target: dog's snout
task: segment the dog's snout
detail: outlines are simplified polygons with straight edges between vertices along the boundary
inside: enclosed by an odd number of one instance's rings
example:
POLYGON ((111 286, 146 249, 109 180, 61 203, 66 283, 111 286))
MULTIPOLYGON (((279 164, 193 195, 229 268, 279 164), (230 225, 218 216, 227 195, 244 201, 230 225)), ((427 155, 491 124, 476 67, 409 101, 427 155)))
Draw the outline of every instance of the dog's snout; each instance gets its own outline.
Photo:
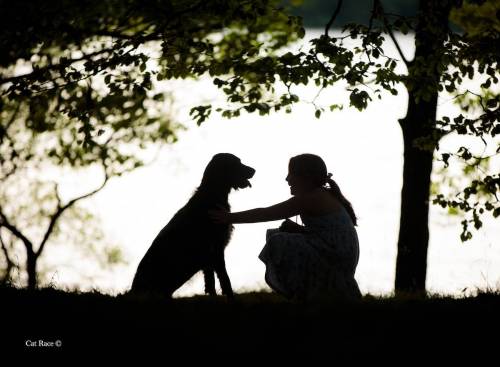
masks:
POLYGON ((243 165, 244 169, 245 172, 248 178, 252 178, 254 175, 256 171, 254 168, 247 166, 243 165))

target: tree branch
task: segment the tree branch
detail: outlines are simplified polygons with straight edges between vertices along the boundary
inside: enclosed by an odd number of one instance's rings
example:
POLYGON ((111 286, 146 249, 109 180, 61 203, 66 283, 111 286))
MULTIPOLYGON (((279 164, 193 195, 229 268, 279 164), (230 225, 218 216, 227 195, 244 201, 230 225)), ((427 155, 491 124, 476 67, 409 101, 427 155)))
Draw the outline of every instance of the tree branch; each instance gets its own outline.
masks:
POLYGON ((15 265, 14 261, 10 258, 9 252, 2 235, 1 230, 2 226, 0 224, 0 243, 1 247, 6 259, 7 264, 6 273, 3 279, 0 280, 0 283, 4 283, 8 281, 10 277, 11 269, 16 266, 15 265))
POLYGON ((108 48, 90 53, 86 54, 81 57, 70 59, 62 63, 48 65, 44 67, 34 70, 32 72, 16 76, 9 77, 5 78, 0 78, 0 85, 31 77, 31 76, 42 73, 47 71, 65 68, 71 65, 76 62, 87 60, 91 59, 93 57, 107 52, 111 52, 116 49, 115 45, 114 47, 108 48))
POLYGON ((387 24, 385 17, 384 20, 384 24, 386 24, 386 28, 390 37, 392 40, 402 60, 408 68, 408 66, 412 63, 408 60, 407 60, 400 46, 393 33, 391 28, 387 24))
MULTIPOLYGON (((95 194, 104 188, 110 177, 106 171, 106 166, 104 166, 105 176, 103 183, 99 187, 94 190, 83 195, 77 197, 71 200, 63 206, 60 205, 60 202, 58 198, 58 205, 56 210, 51 216, 49 224, 38 249, 36 252, 36 256, 39 256, 42 252, 49 238, 53 231, 58 220, 63 213, 77 202, 81 200, 89 197, 95 194)), ((56 193, 56 197, 59 198, 58 193, 56 193)))
MULTIPOLYGON (((373 21, 377 13, 378 8, 377 10, 378 1, 376 0, 374 0, 372 8, 371 13, 369 20, 369 24, 367 32, 367 36, 369 36, 373 26, 373 21)), ((368 60, 371 64, 371 59, 367 49, 366 44, 363 39, 363 47, 368 58, 368 60)))
POLYGON ((6 228, 14 235, 22 241, 29 252, 33 252, 33 245, 31 241, 25 236, 22 233, 16 226, 10 223, 0 207, 0 227, 3 227, 2 226, 6 228))
POLYGON ((382 4, 379 0, 375 0, 375 3, 377 3, 382 15, 384 26, 387 31, 397 50, 402 60, 408 68, 410 66, 411 62, 407 59, 406 58, 394 34, 387 18, 382 4))
POLYGON ((53 182, 54 186, 55 197, 56 197, 57 202, 57 206, 58 208, 62 206, 62 202, 61 198, 59 194, 59 186, 57 182, 53 182))
POLYGON ((328 36, 329 36, 329 30, 331 27, 334 21, 338 15, 341 9, 342 4, 343 0, 338 0, 338 2, 333 14, 332 15, 325 28, 325 35, 328 36))

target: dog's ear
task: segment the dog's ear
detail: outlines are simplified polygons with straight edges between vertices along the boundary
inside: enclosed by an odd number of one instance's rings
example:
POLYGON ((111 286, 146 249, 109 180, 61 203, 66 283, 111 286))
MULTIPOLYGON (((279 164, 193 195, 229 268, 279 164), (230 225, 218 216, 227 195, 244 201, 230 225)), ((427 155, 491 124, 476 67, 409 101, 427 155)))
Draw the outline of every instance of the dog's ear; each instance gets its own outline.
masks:
POLYGON ((225 168, 223 164, 222 154, 216 154, 210 161, 206 167, 202 179, 202 185, 207 186, 205 185, 213 186, 215 185, 220 186, 224 184, 224 179, 225 168))

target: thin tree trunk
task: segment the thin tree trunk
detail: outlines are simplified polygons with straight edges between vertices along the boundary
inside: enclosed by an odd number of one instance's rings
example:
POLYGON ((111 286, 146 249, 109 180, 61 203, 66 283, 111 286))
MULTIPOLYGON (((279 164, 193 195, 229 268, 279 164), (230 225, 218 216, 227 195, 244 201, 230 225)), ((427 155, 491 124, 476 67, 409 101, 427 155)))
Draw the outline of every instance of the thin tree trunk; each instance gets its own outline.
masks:
POLYGON ((401 198, 401 209, 395 284, 396 293, 413 292, 425 292, 429 234, 428 221, 430 189, 433 155, 436 142, 429 144, 426 150, 415 146, 415 139, 429 137, 435 130, 438 90, 440 80, 439 63, 444 50, 443 44, 446 36, 448 17, 451 2, 434 0, 421 0, 419 7, 419 21, 415 36, 416 47, 414 60, 409 64, 407 85, 409 96, 408 108, 406 117, 400 120, 404 142, 404 153, 403 184, 401 198))
POLYGON ((32 290, 36 288, 38 284, 37 273, 37 258, 36 254, 32 251, 27 250, 27 263, 28 285, 28 289, 32 290))
POLYGON ((6 268, 4 272, 4 276, 0 280, 0 286, 3 285, 9 284, 11 281, 12 273, 12 269, 16 266, 10 257, 9 251, 9 247, 11 248, 12 246, 8 246, 6 242, 3 238, 2 235, 1 230, 2 228, 0 226, 0 245, 2 249, 2 251, 5 257, 6 264, 6 268))

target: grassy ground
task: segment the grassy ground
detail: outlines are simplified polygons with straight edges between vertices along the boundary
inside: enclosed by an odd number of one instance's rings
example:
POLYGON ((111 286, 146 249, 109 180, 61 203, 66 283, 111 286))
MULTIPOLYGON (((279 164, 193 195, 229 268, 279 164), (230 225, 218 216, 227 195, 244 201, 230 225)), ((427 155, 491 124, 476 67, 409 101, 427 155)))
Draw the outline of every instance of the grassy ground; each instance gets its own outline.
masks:
POLYGON ((0 288, 1 332, 0 351, 30 354, 43 352, 56 353, 70 352, 87 354, 97 352, 124 355, 141 350, 187 359, 196 358, 236 358, 241 362, 241 357, 262 360, 295 361, 305 357, 309 362, 318 361, 336 362, 348 360, 395 361, 404 365, 415 361, 431 363, 437 361, 455 362, 469 360, 474 362, 498 359, 500 347, 500 294, 482 294, 475 297, 460 299, 437 297, 376 298, 367 296, 358 304, 344 304, 327 300, 312 304, 300 304, 286 301, 274 294, 262 293, 249 293, 237 295, 235 301, 229 302, 223 297, 214 298, 201 296, 174 300, 125 296, 112 297, 94 293, 68 293, 51 289, 31 291, 8 288, 0 288), (59 340, 62 346, 54 345, 59 340))

